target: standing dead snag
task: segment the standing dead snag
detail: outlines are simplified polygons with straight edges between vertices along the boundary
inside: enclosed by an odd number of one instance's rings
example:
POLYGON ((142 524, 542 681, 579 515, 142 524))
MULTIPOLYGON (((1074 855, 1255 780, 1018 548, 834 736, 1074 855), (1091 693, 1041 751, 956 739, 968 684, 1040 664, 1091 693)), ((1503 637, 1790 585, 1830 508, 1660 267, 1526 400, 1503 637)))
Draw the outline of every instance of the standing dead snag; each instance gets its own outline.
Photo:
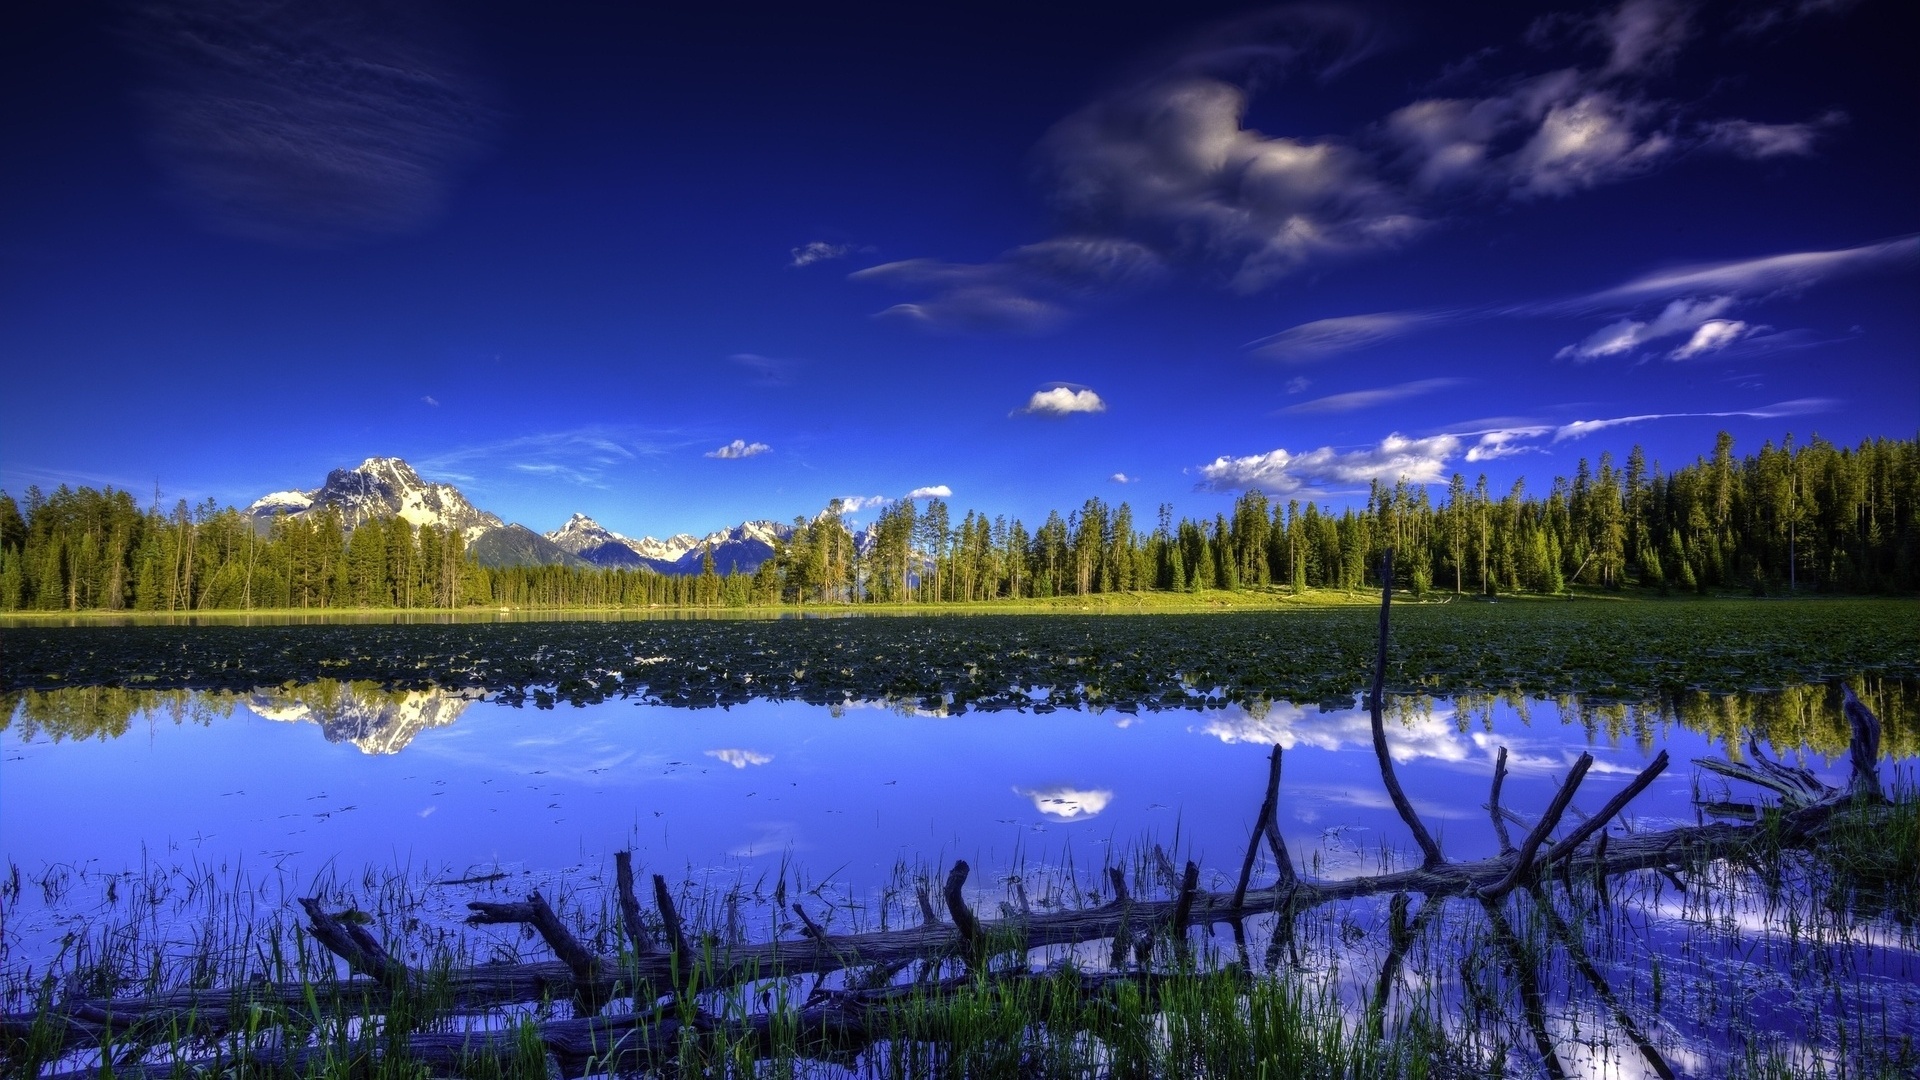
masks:
POLYGON ((964 953, 973 964, 985 959, 985 948, 977 919, 964 900, 962 889, 971 869, 965 860, 957 860, 949 873, 943 892, 950 916, 958 933, 964 953))
POLYGON ((1390 547, 1383 554, 1381 565, 1382 593, 1375 673, 1369 703, 1373 744, 1384 784, 1397 811, 1412 833, 1424 856, 1423 865, 1427 868, 1439 867, 1444 861, 1440 848, 1420 819, 1397 779, 1386 742, 1383 711, 1385 678, 1388 654, 1391 594, 1393 583, 1393 552, 1390 547))
POLYGON ((1498 752, 1488 807, 1500 846, 1500 854, 1505 855, 1514 851, 1500 804, 1500 795, 1506 774, 1508 749, 1503 745, 1498 748, 1498 752))
POLYGON ((615 855, 618 901, 623 926, 632 950, 636 956, 651 952, 652 945, 642 920, 642 913, 635 889, 630 851, 618 851, 615 855))
POLYGON ((1856 696, 1850 686, 1843 684, 1844 703, 1842 707, 1851 728, 1850 751, 1851 774, 1848 792, 1852 798, 1869 803, 1882 801, 1883 795, 1878 769, 1878 762, 1881 727, 1879 720, 1856 696))
MULTIPOLYGON (((1233 910, 1237 912, 1242 908, 1261 839, 1266 838, 1276 864, 1279 882, 1283 884, 1293 881, 1296 875, 1277 824, 1278 799, 1282 772, 1283 750, 1277 743, 1271 753, 1266 792, 1251 835, 1232 903, 1233 910)), ((1124 883, 1119 887, 1124 891, 1124 883)))

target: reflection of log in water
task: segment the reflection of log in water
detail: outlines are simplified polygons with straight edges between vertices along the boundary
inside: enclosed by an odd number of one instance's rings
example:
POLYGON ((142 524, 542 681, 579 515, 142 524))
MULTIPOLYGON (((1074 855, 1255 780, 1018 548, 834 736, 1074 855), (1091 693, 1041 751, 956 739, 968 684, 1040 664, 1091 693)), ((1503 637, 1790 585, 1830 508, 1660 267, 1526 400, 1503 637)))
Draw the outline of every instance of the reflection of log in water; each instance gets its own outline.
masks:
MULTIPOLYGON (((1243 919, 1275 912, 1273 957, 1291 941, 1300 914, 1331 902, 1381 895, 1394 896, 1388 953, 1368 1008, 1368 1029, 1378 1037, 1403 958, 1448 898, 1469 897, 1484 911, 1521 996, 1523 1013, 1549 1075, 1564 1074, 1545 1023, 1537 971, 1521 949, 1502 907, 1509 892, 1524 885, 1542 911, 1549 872, 1600 882, 1635 870, 1670 870, 1766 846, 1816 844, 1842 807, 1871 807, 1883 798, 1873 766, 1879 724, 1849 693, 1854 773, 1848 789, 1837 792, 1755 753, 1756 765, 1700 762, 1717 772, 1761 785, 1781 795, 1781 815, 1766 824, 1713 824, 1611 836, 1603 830, 1668 764, 1664 752, 1594 815, 1553 843, 1550 838, 1591 760, 1583 755, 1518 849, 1470 862, 1444 862, 1409 801, 1394 800, 1427 858, 1418 869, 1327 882, 1298 877, 1276 835, 1281 755, 1276 747, 1240 879, 1232 893, 1198 890, 1198 867, 1188 862, 1172 899, 1135 898, 1115 871, 1113 900, 1101 907, 1039 914, 1017 909, 1001 920, 981 920, 964 900, 967 864, 956 863, 943 891, 949 922, 941 922, 923 891, 919 927, 858 934, 829 935, 795 905, 805 925, 802 939, 698 948, 688 936, 662 876, 652 877, 662 940, 656 945, 644 924, 627 852, 617 857, 619 916, 632 950, 620 957, 599 957, 580 944, 536 891, 523 903, 473 904, 473 923, 523 923, 539 933, 560 961, 416 972, 395 959, 364 927, 304 900, 315 939, 349 966, 354 978, 320 983, 258 983, 124 1000, 77 1000, 37 1013, 0 1017, 9 1058, 32 1041, 42 1055, 105 1046, 160 1032, 219 1035, 342 1008, 387 1017, 386 1033, 360 1047, 368 1057, 400 1053, 435 1068, 520 1054, 533 1037, 565 1075, 643 1067, 672 1058, 684 1035, 693 1030, 772 1053, 779 1031, 808 1053, 838 1056, 884 1037, 899 1009, 921 1010, 982 985, 1042 985, 1097 1000, 1123 992, 1150 1008, 1164 972, 1031 972, 1027 951, 1111 939, 1116 968, 1123 968, 1136 935, 1171 938, 1180 968, 1190 964, 1189 927, 1228 923, 1241 941, 1243 919), (442 1016, 469 1015, 503 1005, 570 998, 578 1015, 510 1032, 406 1033, 424 997, 442 1016), (715 988, 842 972, 846 990, 820 990, 801 1007, 716 1016, 704 1011, 701 995, 715 988), (1264 838, 1271 844, 1280 876, 1271 887, 1249 889, 1255 851, 1264 838), (921 979, 901 985, 895 978, 917 961, 924 963, 921 979), (631 1013, 603 1015, 605 1005, 629 998, 631 1013), (1410 923, 1406 915, 1414 892, 1426 898, 1410 923), (962 975, 945 974, 956 959, 967 967, 962 975)), ((1594 968, 1570 931, 1553 914, 1551 931, 1655 1071, 1667 1076, 1664 1061, 1594 968)), ((233 1063, 218 1056, 145 1067, 133 1061, 115 1072, 126 1077, 216 1071, 233 1063)), ((317 1050, 254 1050, 259 1064, 300 1066, 317 1050)), ((1383 740, 1375 742, 1384 785, 1399 790, 1383 740)), ((1489 806, 1499 824, 1503 752, 1489 806)))

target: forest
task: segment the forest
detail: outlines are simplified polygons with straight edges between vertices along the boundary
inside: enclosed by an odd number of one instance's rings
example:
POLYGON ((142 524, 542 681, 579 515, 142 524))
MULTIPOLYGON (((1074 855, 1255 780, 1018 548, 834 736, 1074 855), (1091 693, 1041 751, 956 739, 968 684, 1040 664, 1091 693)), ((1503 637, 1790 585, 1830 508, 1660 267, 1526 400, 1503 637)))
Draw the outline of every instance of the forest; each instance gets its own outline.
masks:
POLYGON ((1520 480, 1502 494, 1456 473, 1439 497, 1428 486, 1374 483, 1364 507, 1275 499, 1250 490, 1211 518, 1175 518, 1165 505, 1148 528, 1128 506, 1092 498, 1065 515, 1053 510, 1038 526, 936 501, 894 503, 857 535, 834 504, 817 516, 795 518, 793 534, 754 573, 715 574, 710 556, 699 575, 552 566, 485 567, 468 555, 457 533, 391 518, 348 529, 331 509, 262 521, 212 502, 141 508, 130 491, 86 488, 0 494, 0 611, 201 611, 302 609, 617 608, 972 602, 1117 592, 1366 588, 1381 550, 1392 547, 1410 591, 1464 594, 1561 593, 1572 587, 1653 592, 1912 593, 1920 589, 1920 439, 1870 439, 1850 449, 1791 437, 1741 457, 1724 431, 1708 456, 1666 472, 1635 447, 1622 464, 1605 454, 1537 492, 1520 480))

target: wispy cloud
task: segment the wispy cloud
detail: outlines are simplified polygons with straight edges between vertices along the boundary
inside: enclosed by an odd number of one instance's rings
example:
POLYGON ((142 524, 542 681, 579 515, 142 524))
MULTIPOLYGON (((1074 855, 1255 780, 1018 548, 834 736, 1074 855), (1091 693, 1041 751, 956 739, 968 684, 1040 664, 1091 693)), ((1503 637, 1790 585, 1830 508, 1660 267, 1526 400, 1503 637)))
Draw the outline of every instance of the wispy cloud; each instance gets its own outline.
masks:
POLYGON ((1795 292, 1847 275, 1906 267, 1920 260, 1920 235, 1911 235, 1844 249, 1790 252, 1747 259, 1685 265, 1642 275, 1621 284, 1573 298, 1521 308, 1522 313, 1552 314, 1585 312, 1612 305, 1660 299, 1714 295, 1756 297, 1795 292))
POLYGON ((1429 484, 1442 481, 1446 462, 1460 451, 1461 442, 1458 436, 1443 434, 1415 440, 1396 433, 1386 437, 1376 446, 1343 452, 1330 446, 1298 453, 1283 449, 1242 457, 1221 457, 1199 469, 1198 489, 1226 492, 1257 488, 1271 495, 1285 495, 1326 486, 1349 487, 1373 482, 1429 484))
POLYGON ((435 397, 428 395, 420 399, 422 403, 432 407, 439 407, 440 403, 435 397))
POLYGON ((787 386, 793 383, 798 363, 793 360, 769 357, 751 353, 738 353, 728 356, 729 361, 751 373, 753 385, 770 388, 787 386))
POLYGON ((742 459, 760 455, 771 451, 771 445, 759 442, 751 442, 741 439, 736 439, 727 444, 705 453, 705 457, 724 460, 742 459))
POLYGON ((857 513, 870 509, 876 509, 890 504, 893 500, 886 496, 877 495, 871 496, 850 495, 838 497, 841 515, 857 513))
POLYGON ((1447 320, 1451 316, 1439 313, 1411 311, 1391 311, 1322 319, 1298 325, 1250 343, 1249 347, 1259 355, 1288 362, 1310 362, 1376 345, 1447 320))
POLYGON ((1115 472, 1109 477, 1109 481, 1113 483, 1124 485, 1138 482, 1140 478, 1123 472, 1115 472))
POLYGON ((912 323, 934 330, 1032 332, 1051 328, 1069 315, 1068 301, 1090 298, 1134 287, 1161 276, 1160 258, 1143 245, 1120 239, 1069 236, 1015 248, 986 263, 963 263, 921 258, 886 263, 850 274, 849 279, 929 292, 925 299, 894 305, 878 313, 876 317, 912 323))
MULTIPOLYGON (((1270 94, 1296 76, 1327 81, 1376 49, 1378 35, 1370 20, 1351 11, 1302 4, 1213 26, 1168 60, 1060 120, 1043 139, 1038 154, 1063 228, 1061 237, 978 264, 906 259, 853 276, 929 293, 881 314, 934 327, 1033 331, 1054 326, 1085 300, 1158 277, 1167 266, 1198 270, 1240 293, 1258 291, 1311 267, 1402 248, 1466 206, 1569 197, 1652 171, 1695 149, 1752 159, 1810 155, 1836 115, 1779 124, 1734 116, 1694 120, 1688 104, 1659 95, 1656 82, 1697 35, 1692 6, 1673 0, 1626 0, 1597 16, 1559 20, 1569 39, 1592 58, 1584 64, 1499 81, 1468 64, 1453 69, 1453 82, 1487 83, 1480 96, 1420 97, 1348 133, 1270 134, 1246 124, 1253 87, 1270 94), (1058 245, 1064 265, 1054 267, 1042 253, 1058 245)), ((1303 325, 1259 344, 1271 356, 1304 361, 1405 334, 1425 316, 1381 313, 1303 325)))
POLYGON ((905 497, 909 500, 925 498, 939 498, 943 499, 952 497, 952 490, 948 485, 940 484, 918 487, 908 492, 905 497))
POLYGON ((415 231, 439 214, 454 176, 483 153, 494 118, 475 79, 422 9, 355 1, 258 4, 240 0, 165 1, 137 6, 125 40, 149 62, 155 81, 139 95, 151 125, 151 145, 180 197, 216 230, 252 239, 303 247, 329 247, 415 231))
POLYGON ((1808 398, 1785 401, 1751 410, 1643 414, 1611 418, 1574 421, 1554 428, 1553 442, 1576 440, 1606 429, 1658 420, 1682 418, 1748 418, 1773 419, 1832 411, 1840 404, 1833 399, 1808 398))
POLYGON ((1407 382, 1391 386, 1353 391, 1321 397, 1281 409, 1281 413, 1333 413, 1354 411, 1415 397, 1462 384, 1464 380, 1456 378, 1431 378, 1407 382))
POLYGON ((820 262, 840 259, 855 253, 867 253, 875 250, 872 246, 847 243, 832 243, 824 241, 814 241, 791 249, 789 268, 802 268, 820 262))
POLYGON ((1051 418, 1059 418, 1077 414, 1092 414, 1106 411, 1106 402, 1091 388, 1057 385, 1033 393, 1026 404, 1014 413, 1051 418))
POLYGON ((504 472, 543 473, 590 486, 603 486, 607 472, 644 457, 661 455, 682 447, 685 441, 675 433, 631 428, 597 426, 517 436, 488 443, 468 444, 411 461, 423 477, 484 487, 488 476, 504 472))
POLYGON ((1792 252, 1754 258, 1683 266, 1641 275, 1621 284, 1569 299, 1519 306, 1508 313, 1524 315, 1574 315, 1610 309, 1645 310, 1644 315, 1626 315, 1597 329, 1580 342, 1563 347, 1555 356, 1579 362, 1632 354, 1653 341, 1682 336, 1686 339, 1665 354, 1669 360, 1691 360, 1749 341, 1758 347, 1768 327, 1730 316, 1736 308, 1796 294, 1820 284, 1851 275, 1898 270, 1920 262, 1920 236, 1908 236, 1846 249, 1792 252))

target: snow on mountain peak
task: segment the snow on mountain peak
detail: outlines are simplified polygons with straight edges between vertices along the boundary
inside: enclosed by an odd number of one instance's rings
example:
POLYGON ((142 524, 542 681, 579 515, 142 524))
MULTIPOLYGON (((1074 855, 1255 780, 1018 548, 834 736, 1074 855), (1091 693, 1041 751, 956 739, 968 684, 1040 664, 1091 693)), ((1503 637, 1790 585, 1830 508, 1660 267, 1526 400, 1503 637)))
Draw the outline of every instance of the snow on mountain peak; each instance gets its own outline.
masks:
POLYGON ((544 534, 545 538, 570 553, 578 555, 587 550, 609 543, 619 544, 631 547, 631 542, 620 534, 607 529, 589 516, 576 512, 560 528, 544 534))
POLYGON ((474 507, 456 487, 442 483, 427 483, 405 460, 395 457, 369 457, 356 468, 332 470, 321 487, 311 492, 284 491, 265 496, 249 507, 249 512, 262 517, 283 512, 297 517, 331 506, 350 530, 367 521, 397 516, 416 526, 429 525, 458 531, 468 543, 483 532, 504 525, 499 517, 474 507))

